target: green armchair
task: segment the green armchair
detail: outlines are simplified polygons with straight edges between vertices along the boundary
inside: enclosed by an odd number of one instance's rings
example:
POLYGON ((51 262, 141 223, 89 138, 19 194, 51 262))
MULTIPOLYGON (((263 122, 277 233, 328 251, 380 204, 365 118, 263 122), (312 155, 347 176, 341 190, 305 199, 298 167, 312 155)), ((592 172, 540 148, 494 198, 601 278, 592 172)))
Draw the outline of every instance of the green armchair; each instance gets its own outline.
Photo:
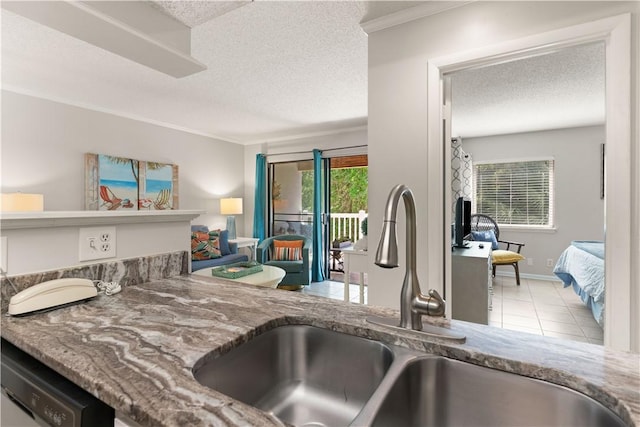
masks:
POLYGON ((285 276, 280 283, 280 285, 293 286, 310 284, 310 254, 311 240, 305 236, 292 234, 271 237, 264 240, 257 246, 256 255, 257 261, 265 265, 275 266, 285 270, 285 276), (273 240, 286 241, 303 241, 302 252, 302 260, 277 260, 271 259, 273 240))

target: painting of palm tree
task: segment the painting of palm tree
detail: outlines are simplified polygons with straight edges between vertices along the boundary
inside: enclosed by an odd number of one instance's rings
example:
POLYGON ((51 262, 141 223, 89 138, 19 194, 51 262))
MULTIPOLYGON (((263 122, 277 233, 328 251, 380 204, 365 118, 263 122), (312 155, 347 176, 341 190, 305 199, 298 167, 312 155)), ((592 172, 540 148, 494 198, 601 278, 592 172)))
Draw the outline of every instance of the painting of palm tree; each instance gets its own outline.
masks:
POLYGON ((118 157, 102 155, 98 155, 98 180, 100 199, 98 210, 118 210, 137 209, 138 197, 138 161, 118 157))
POLYGON ((175 193, 174 182, 177 178, 177 168, 175 165, 149 162, 144 162, 146 166, 144 170, 144 179, 141 179, 140 192, 141 196, 140 201, 140 209, 158 210, 177 209, 174 205, 174 195, 175 193))

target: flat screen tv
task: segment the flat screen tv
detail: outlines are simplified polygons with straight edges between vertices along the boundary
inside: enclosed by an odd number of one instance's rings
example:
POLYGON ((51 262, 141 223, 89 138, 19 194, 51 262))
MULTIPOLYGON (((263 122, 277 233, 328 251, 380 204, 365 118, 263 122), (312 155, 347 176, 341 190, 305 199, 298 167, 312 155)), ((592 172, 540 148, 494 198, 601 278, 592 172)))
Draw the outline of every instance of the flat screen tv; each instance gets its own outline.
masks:
POLYGON ((471 246, 463 239, 471 233, 471 202, 460 197, 456 200, 454 224, 454 237, 453 246, 459 248, 467 248, 471 246))

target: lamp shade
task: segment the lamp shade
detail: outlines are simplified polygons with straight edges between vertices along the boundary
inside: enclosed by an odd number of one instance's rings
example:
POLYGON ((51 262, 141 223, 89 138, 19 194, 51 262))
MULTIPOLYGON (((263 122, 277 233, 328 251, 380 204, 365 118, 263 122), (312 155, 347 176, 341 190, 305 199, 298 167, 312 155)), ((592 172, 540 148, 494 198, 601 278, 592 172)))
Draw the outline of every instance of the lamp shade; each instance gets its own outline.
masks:
POLYGON ((243 213, 243 202, 242 198, 221 198, 220 201, 220 213, 223 215, 235 215, 243 213))
POLYGON ((44 211, 44 196, 40 194, 12 193, 2 193, 1 197, 2 209, 3 212, 16 212, 39 211, 44 211))

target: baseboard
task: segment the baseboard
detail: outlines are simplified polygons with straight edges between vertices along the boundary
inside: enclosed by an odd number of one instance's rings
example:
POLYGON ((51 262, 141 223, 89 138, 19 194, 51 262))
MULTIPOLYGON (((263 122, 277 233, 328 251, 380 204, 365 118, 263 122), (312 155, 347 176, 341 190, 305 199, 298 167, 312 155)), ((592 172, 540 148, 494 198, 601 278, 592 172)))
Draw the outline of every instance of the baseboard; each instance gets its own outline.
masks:
MULTIPOLYGON (((520 273, 520 278, 539 280, 544 280, 548 281, 561 282, 561 281, 557 276, 553 275, 544 275, 524 273, 520 273)), ((496 272, 496 276, 506 277, 510 277, 515 278, 515 273, 505 272, 496 272)))

